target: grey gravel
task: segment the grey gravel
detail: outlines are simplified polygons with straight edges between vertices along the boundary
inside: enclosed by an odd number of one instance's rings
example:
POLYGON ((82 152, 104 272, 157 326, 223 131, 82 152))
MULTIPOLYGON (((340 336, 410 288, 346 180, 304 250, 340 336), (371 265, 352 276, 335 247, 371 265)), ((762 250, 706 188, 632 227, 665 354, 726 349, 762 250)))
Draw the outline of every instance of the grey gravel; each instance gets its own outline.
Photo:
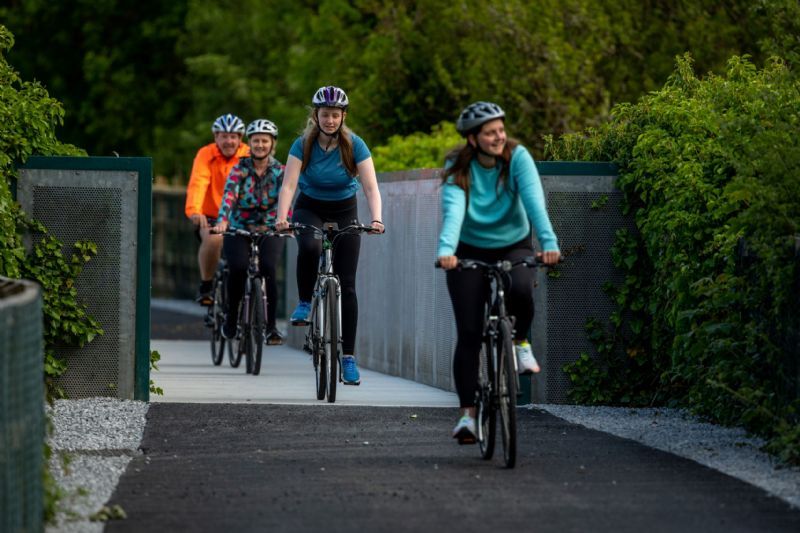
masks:
MULTIPOLYGON (((60 400, 50 409, 54 430, 49 443, 55 452, 50 466, 59 484, 67 494, 57 518, 58 524, 46 528, 47 533, 101 532, 104 523, 89 520, 110 498, 122 474, 133 456, 138 453, 146 421, 148 403, 102 398, 80 400, 60 400)), ((662 408, 643 409, 537 404, 525 408, 541 409, 570 422, 632 440, 687 458, 757 486, 800 509, 800 468, 782 468, 768 455, 759 450, 763 442, 756 438, 748 437, 742 429, 722 427, 702 422, 682 410, 662 408)))
POLYGON ((102 532, 104 522, 89 521, 89 517, 99 511, 110 498, 120 478, 133 456, 138 453, 145 426, 148 404, 144 402, 101 398, 77 400, 60 400, 47 409, 53 424, 53 431, 49 441, 53 452, 49 468, 65 494, 56 517, 56 524, 45 529, 49 533, 86 533, 102 532))
POLYGON ((743 429, 724 427, 703 422, 683 410, 664 408, 637 409, 613 407, 593 407, 565 405, 538 404, 527 407, 544 410, 567 421, 617 436, 637 441, 651 447, 689 459, 759 487, 785 501, 795 507, 800 508, 800 468, 781 467, 774 458, 760 450, 764 443, 761 439, 749 437, 743 429))

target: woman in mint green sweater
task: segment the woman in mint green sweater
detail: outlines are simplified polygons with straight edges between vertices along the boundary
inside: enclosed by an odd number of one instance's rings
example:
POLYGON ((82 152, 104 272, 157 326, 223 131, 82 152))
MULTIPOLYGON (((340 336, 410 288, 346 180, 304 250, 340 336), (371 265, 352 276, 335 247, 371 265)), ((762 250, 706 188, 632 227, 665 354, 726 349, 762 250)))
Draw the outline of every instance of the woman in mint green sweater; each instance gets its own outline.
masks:
MULTIPOLYGON (((545 264, 556 264, 560 257, 558 244, 547 213, 541 182, 534 161, 527 149, 516 141, 507 137, 504 126, 505 113, 496 103, 476 102, 463 109, 455 127, 466 139, 466 144, 448 155, 443 176, 442 199, 443 223, 437 252, 439 263, 447 272, 447 285, 453 306, 457 330, 457 341, 453 362, 454 377, 461 408, 459 420, 452 434, 460 444, 476 443, 475 414, 475 392, 478 381, 484 303, 487 298, 487 284, 480 270, 456 270, 458 259, 473 259, 489 262, 517 259, 533 255, 532 227, 544 252, 540 254, 545 264)), ((539 372, 539 367, 526 337, 533 318, 533 270, 525 268, 511 270, 510 282, 506 288, 506 300, 509 314, 516 317, 515 345, 520 373, 539 372)))

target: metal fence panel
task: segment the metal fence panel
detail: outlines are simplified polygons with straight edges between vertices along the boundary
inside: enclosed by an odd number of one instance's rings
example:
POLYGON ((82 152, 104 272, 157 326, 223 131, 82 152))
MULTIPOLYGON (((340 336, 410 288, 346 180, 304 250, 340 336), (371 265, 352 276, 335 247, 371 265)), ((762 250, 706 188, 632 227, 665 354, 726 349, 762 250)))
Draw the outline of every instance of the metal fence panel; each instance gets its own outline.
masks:
MULTIPOLYGON (((444 273, 433 268, 441 223, 439 179, 433 169, 378 175, 383 204, 383 216, 387 231, 383 236, 363 236, 357 280, 359 319, 356 353, 362 366, 448 390, 454 390, 451 367, 455 340, 455 325, 444 273)), ((585 324, 589 317, 607 318, 614 307, 602 288, 605 282, 621 282, 620 275, 612 265, 610 251, 617 228, 633 228, 632 219, 621 214, 622 194, 614 188, 616 173, 611 165, 562 163, 539 163, 550 216, 562 250, 571 254, 559 268, 560 277, 548 277, 544 270, 539 271, 534 292, 536 312, 532 329, 532 345, 544 370, 523 387, 535 402, 566 403, 570 380, 561 368, 584 352, 595 354, 586 337, 585 324)), ((287 252, 287 301, 291 310, 297 297, 294 275, 296 250, 294 246, 287 252)), ((366 200, 359 192, 359 213, 362 223, 370 220, 366 200)), ((290 328, 290 344, 302 346, 303 328, 290 328)))
POLYGON ((0 531, 42 531, 43 494, 42 479, 44 436, 45 438, 44 407, 42 312, 40 290, 34 283, 11 280, 0 277, 0 531))
POLYGON ((49 232, 65 244, 65 253, 70 254, 72 244, 78 241, 90 241, 96 244, 98 252, 86 265, 76 281, 79 299, 87 305, 87 311, 101 323, 104 333, 82 348, 58 348, 56 354, 68 360, 67 370, 56 382, 70 398, 102 396, 147 399, 149 376, 149 334, 150 174, 149 159, 144 166, 139 158, 34 158, 18 173, 17 198, 24 210, 47 227, 49 232))

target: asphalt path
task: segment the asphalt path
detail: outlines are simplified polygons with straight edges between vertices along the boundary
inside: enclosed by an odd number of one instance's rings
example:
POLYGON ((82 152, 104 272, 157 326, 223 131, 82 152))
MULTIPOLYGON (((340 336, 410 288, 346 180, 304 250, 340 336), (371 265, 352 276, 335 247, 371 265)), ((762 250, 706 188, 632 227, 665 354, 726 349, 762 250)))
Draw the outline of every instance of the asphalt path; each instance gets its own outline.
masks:
POLYGON ((536 409, 518 408, 519 453, 515 470, 502 468, 499 456, 484 462, 475 446, 459 446, 448 436, 455 416, 453 408, 312 404, 174 403, 151 403, 140 455, 133 458, 108 505, 121 505, 128 518, 109 522, 105 531, 244 531, 364 531, 538 531, 691 532, 800 531, 800 511, 753 486, 689 460, 567 422, 536 409))

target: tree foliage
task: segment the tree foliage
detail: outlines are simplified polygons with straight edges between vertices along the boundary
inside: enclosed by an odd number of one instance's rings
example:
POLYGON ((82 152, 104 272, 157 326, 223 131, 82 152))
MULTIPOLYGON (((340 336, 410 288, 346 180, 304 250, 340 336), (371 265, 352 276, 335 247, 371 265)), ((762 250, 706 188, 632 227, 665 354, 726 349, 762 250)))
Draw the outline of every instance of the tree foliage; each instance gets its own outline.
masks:
POLYGON ((621 232, 613 253, 615 264, 626 272, 624 285, 608 289, 619 308, 610 318, 612 334, 592 323, 589 328, 598 346, 599 359, 585 357, 567 368, 573 378, 575 400, 637 404, 672 401, 725 424, 741 424, 770 438, 770 446, 788 460, 800 463, 800 385, 798 378, 800 331, 800 139, 800 83, 782 61, 776 59, 760 70, 744 57, 730 59, 726 75, 697 78, 689 58, 679 59, 677 68, 664 88, 640 99, 636 104, 617 106, 611 122, 585 135, 571 135, 550 143, 546 149, 553 157, 616 161, 621 169, 617 184, 626 195, 628 209, 635 217, 638 235, 621 232))
POLYGON ((352 101, 348 122, 372 147, 384 144, 393 136, 427 132, 442 121, 453 121, 465 104, 482 98, 499 102, 507 111, 509 131, 540 154, 543 133, 561 134, 603 124, 612 106, 661 87, 672 69, 673 56, 691 50, 700 72, 722 72, 728 56, 749 53, 759 62, 768 55, 794 47, 794 55, 780 54, 791 62, 797 54, 797 3, 790 0, 670 1, 659 0, 607 2, 580 0, 529 2, 521 0, 490 1, 404 0, 388 3, 375 0, 321 0, 313 2, 292 0, 177 0, 165 3, 154 0, 79 0, 67 3, 13 0, 0 11, 0 18, 21 37, 12 58, 25 77, 40 79, 68 109, 62 138, 88 148, 91 154, 153 155, 156 173, 185 179, 198 146, 209 142, 212 118, 224 112, 235 112, 247 120, 267 116, 282 129, 278 156, 284 160, 292 139, 303 128, 311 93, 322 84, 337 84, 347 89, 352 101))

